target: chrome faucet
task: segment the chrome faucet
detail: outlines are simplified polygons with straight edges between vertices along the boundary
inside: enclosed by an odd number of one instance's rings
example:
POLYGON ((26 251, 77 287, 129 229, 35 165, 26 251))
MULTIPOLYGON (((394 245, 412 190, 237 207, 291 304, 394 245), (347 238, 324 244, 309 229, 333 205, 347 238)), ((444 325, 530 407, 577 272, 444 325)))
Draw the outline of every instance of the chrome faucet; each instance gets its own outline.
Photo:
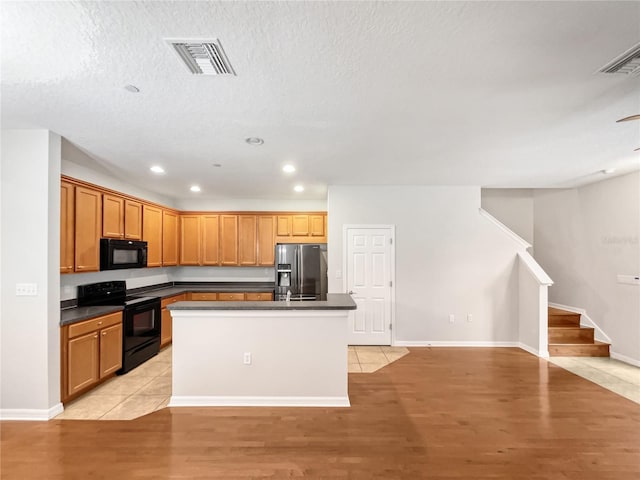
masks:
POLYGON ((286 296, 286 301, 289 302, 291 298, 291 292, 292 291, 288 290, 286 296))

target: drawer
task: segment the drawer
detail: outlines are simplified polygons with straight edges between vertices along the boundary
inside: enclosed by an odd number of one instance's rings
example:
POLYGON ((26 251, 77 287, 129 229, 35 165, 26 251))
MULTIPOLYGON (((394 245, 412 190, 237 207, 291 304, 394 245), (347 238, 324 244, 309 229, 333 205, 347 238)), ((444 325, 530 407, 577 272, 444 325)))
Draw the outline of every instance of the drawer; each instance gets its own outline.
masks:
POLYGON ((122 312, 116 312, 111 314, 76 323, 69 326, 68 328, 69 338, 73 338, 82 335, 114 325, 122 323, 122 312))
POLYGON ((250 301, 272 301, 273 299, 273 294, 270 292, 261 292, 251 293, 247 292, 245 295, 245 300, 250 301))
POLYGON ((244 301, 245 297, 245 293, 218 293, 218 300, 223 301, 244 301))
POLYGON ((186 294, 182 294, 178 295, 162 299, 161 304, 161 308, 165 308, 169 305, 176 302, 186 300, 186 294))
POLYGON ((204 292, 191 292, 189 295, 189 299, 193 301, 213 301, 218 300, 218 294, 216 293, 204 292))

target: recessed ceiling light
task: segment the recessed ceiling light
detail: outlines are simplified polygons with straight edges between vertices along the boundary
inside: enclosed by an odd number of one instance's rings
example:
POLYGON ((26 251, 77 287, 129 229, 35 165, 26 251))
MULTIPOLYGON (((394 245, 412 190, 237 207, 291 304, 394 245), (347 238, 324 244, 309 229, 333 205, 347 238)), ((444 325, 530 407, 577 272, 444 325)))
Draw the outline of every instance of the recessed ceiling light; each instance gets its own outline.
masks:
POLYGON ((256 137, 249 137, 245 139, 246 143, 250 144, 251 145, 260 145, 264 144, 264 140, 262 138, 256 137))
POLYGON ((297 185, 294 187, 294 191, 299 192, 299 193, 304 191, 304 187, 301 185, 297 185))
POLYGON ((190 187, 190 190, 193 192, 200 192, 201 190, 200 186, 194 185, 190 187))
POLYGON ((218 168, 222 167, 222 164, 218 163, 214 163, 213 165, 212 163, 212 166, 218 168))
POLYGON ((165 173, 165 170, 160 166, 155 165, 155 166, 150 167, 150 169, 152 172, 160 174, 165 173))
POLYGON ((129 84, 124 87, 124 89, 132 93, 137 93, 141 90, 139 88, 133 85, 129 84))
POLYGON ((287 173, 292 173, 296 171, 296 169, 293 165, 289 164, 285 165, 284 164, 283 171, 287 173))
POLYGON ((607 168, 609 169, 605 169, 601 170, 601 173, 604 174, 611 174, 615 172, 617 170, 614 168, 607 168))

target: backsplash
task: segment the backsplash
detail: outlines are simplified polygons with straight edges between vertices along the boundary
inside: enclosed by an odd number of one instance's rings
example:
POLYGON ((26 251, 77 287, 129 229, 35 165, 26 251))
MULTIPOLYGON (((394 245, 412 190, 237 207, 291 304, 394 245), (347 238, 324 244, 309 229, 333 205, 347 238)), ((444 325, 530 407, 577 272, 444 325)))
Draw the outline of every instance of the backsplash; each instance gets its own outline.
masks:
POLYGON ((274 282, 274 267, 167 267, 165 268, 151 268, 116 270, 86 273, 66 274, 60 276, 60 301, 75 299, 77 295, 77 285, 113 280, 126 280, 127 289, 131 289, 170 282, 179 282, 192 281, 196 282, 213 281, 225 282, 232 281, 274 282))

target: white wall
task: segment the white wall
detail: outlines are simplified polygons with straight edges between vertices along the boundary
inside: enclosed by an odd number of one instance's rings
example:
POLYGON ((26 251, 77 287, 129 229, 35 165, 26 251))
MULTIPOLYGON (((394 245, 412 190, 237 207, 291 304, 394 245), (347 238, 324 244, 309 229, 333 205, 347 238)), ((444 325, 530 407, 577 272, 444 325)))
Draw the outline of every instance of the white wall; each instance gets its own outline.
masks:
POLYGON ((396 228, 395 248, 396 252, 396 340, 408 342, 516 342, 518 338, 518 280, 516 252, 524 250, 507 235, 479 213, 480 187, 436 187, 402 186, 391 187, 331 186, 328 195, 328 216, 329 292, 343 292, 343 279, 336 279, 336 270, 342 270, 343 254, 343 224, 394 224, 396 228), (448 316, 455 313, 456 319, 454 324, 449 323, 448 316), (465 320, 468 312, 474 316, 470 324, 465 320))
POLYGON ((483 208, 502 223, 529 243, 534 246, 534 210, 533 189, 487 189, 483 188, 481 191, 481 204, 483 208))
POLYGON ((59 300, 59 224, 60 192, 59 188, 61 137, 44 130, 2 130, 1 220, 2 242, 0 254, 2 258, 0 322, 1 334, 1 377, 0 408, 5 418, 47 418, 61 409, 59 390, 60 381, 59 300), (33 283, 37 285, 37 296, 15 296, 17 283, 33 283))
POLYGON ((565 190, 536 190, 534 195, 536 259, 556 283, 549 289, 549 301, 556 303, 585 309, 590 318, 612 339, 612 353, 640 363, 640 286, 617 284, 617 274, 640 275, 640 171, 575 189, 565 190))
POLYGON ((176 208, 185 211, 326 211, 326 200, 320 200, 252 199, 217 199, 195 198, 193 199, 180 199, 176 201, 176 208))

